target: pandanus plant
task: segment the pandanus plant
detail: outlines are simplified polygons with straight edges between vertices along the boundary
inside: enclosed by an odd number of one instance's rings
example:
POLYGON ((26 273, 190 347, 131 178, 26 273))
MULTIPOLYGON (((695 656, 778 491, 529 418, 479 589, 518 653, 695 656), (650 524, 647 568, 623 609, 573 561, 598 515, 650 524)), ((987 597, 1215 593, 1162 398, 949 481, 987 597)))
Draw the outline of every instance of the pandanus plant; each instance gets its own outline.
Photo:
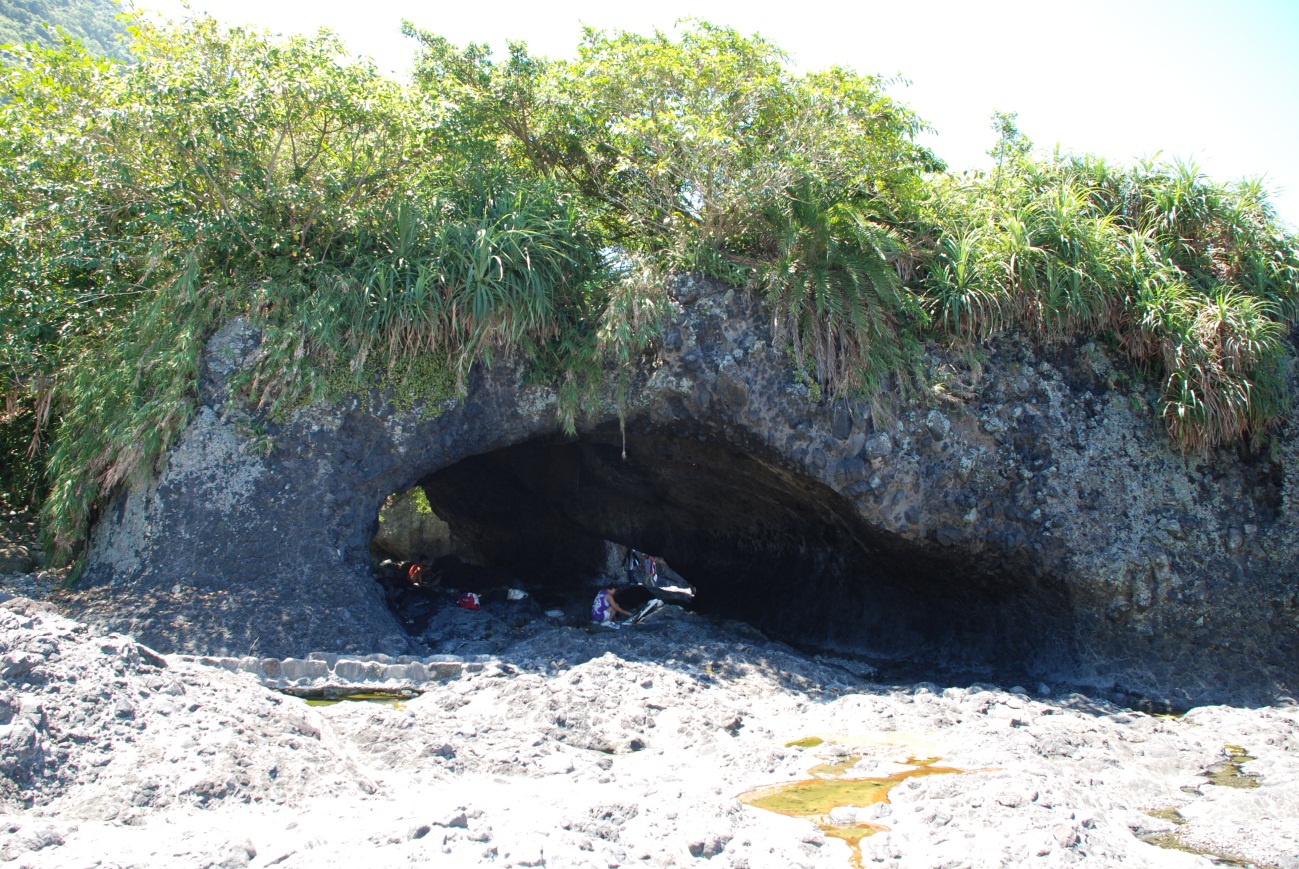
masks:
POLYGON ((787 189, 784 201, 771 212, 773 260, 759 271, 772 311, 775 340, 791 344, 798 363, 812 367, 816 380, 832 394, 854 390, 874 391, 889 372, 905 372, 909 344, 900 323, 908 308, 894 264, 905 247, 900 234, 871 215, 868 202, 838 201, 815 184, 805 182, 787 189))

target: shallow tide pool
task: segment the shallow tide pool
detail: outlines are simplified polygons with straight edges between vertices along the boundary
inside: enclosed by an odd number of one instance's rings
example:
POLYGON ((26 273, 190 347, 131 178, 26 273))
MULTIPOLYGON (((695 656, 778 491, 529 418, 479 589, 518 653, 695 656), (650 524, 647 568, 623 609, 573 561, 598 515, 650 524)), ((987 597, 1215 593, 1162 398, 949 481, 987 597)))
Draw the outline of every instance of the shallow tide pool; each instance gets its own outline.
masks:
MULTIPOLYGON (((861 840, 875 833, 889 830, 887 826, 867 823, 844 825, 831 822, 830 813, 836 808, 844 806, 863 807, 888 801, 888 792, 898 784, 911 778, 924 776, 962 773, 966 770, 936 765, 939 758, 909 758, 906 764, 912 768, 881 777, 853 777, 850 772, 861 760, 860 756, 851 755, 846 758, 814 766, 808 770, 813 778, 764 786, 740 795, 739 799, 747 805, 790 816, 811 819, 827 836, 844 840, 850 846, 852 866, 862 867, 861 840)), ((817 737, 812 737, 790 744, 817 747, 823 744, 817 737)))

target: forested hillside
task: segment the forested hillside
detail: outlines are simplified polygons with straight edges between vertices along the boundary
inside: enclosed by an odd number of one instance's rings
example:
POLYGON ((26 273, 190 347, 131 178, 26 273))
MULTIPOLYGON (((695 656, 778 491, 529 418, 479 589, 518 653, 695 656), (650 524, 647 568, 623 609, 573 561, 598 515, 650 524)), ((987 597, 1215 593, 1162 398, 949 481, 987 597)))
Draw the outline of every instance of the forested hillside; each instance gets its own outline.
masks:
POLYGON ((53 42, 51 27, 64 29, 73 37, 81 40, 90 52, 123 60, 129 56, 124 43, 119 37, 125 36, 125 29, 116 18, 122 8, 110 0, 0 0, 0 44, 20 44, 37 41, 49 44, 53 42))
POLYGON ((193 413, 200 348, 218 322, 237 313, 251 317, 264 336, 261 354, 240 385, 248 401, 271 420, 312 399, 383 385, 410 399, 455 390, 468 366, 510 354, 528 362, 534 378, 556 385, 570 422, 610 371, 634 361, 657 337, 664 271, 687 268, 745 286, 769 300, 777 336, 818 397, 918 393, 927 388, 919 361, 923 341, 977 346, 1002 329, 1023 329, 1048 342, 1095 335, 1128 355, 1136 373, 1158 383, 1168 434, 1188 452, 1264 436, 1288 399, 1282 381, 1299 275, 1297 240, 1281 231, 1259 183, 1215 183, 1186 163, 1122 166, 1083 156, 1038 156, 1007 115, 996 118, 995 173, 954 176, 915 139, 925 123, 890 93, 890 82, 842 68, 796 74, 774 44, 715 25, 692 23, 675 36, 585 32, 576 60, 546 60, 516 44, 505 59, 408 27, 422 47, 412 85, 394 84, 328 36, 282 40, 201 20, 166 30, 140 29, 129 66, 66 46, 16 50, 0 75, 0 371, 8 399, 0 438, 9 497, 44 499, 44 527, 60 553, 75 553, 94 508, 133 475, 150 473, 193 413))

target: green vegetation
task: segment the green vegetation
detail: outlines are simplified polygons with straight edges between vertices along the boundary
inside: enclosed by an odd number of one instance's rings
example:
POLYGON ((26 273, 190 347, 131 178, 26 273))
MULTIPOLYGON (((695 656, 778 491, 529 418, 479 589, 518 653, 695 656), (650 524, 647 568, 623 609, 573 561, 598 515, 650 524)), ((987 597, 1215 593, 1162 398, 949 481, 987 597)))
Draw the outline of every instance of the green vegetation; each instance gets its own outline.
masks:
POLYGON ((1109 335, 1134 362, 1159 382, 1163 394, 1160 412, 1173 440, 1184 450, 1202 452, 1221 444, 1262 435, 1288 401, 1282 368, 1299 297, 1299 248, 1278 226, 1259 182, 1216 186, 1188 162, 1116 167, 1094 158, 1064 157, 1033 161, 1012 117, 999 116, 995 125, 1003 135, 993 153, 999 164, 993 177, 936 179, 927 208, 936 243, 925 255, 919 297, 936 330, 966 342, 979 341, 1013 325, 1052 341, 1083 335, 1109 335))
POLYGON ((57 29, 61 28, 71 37, 81 41, 91 53, 126 61, 128 54, 125 46, 126 28, 117 20, 121 9, 113 0, 0 0, 0 44, 24 44, 35 41, 50 45, 57 41, 57 29))
POLYGON ((1161 415, 1178 446, 1197 451, 1264 433, 1287 401, 1282 368, 1296 311, 1297 241, 1280 230, 1258 184, 1216 185, 1185 164, 1117 167, 1083 157, 1036 158, 1012 115, 997 115, 993 174, 955 177, 914 140, 925 124, 885 91, 893 83, 842 69, 795 75, 775 45, 706 23, 687 24, 678 36, 584 33, 576 60, 547 61, 516 45, 499 61, 483 46, 457 47, 408 25, 421 50, 411 86, 390 82, 328 35, 283 40, 201 19, 178 26, 132 28, 129 65, 98 56, 72 40, 10 48, 0 76, 0 376, 5 384, 3 487, 11 498, 44 499, 43 525, 55 558, 76 554, 92 512, 124 481, 152 472, 193 413, 201 346, 223 319, 244 314, 263 335, 258 355, 238 383, 259 427, 307 402, 351 393, 433 413, 462 387, 470 366, 510 357, 557 390, 568 427, 605 383, 625 401, 626 371, 651 347, 669 308, 662 276, 673 268, 705 272, 766 296, 775 334, 816 396, 889 394, 919 387, 922 341, 976 345, 1006 328, 1028 329, 1046 341, 1101 335, 1162 386, 1161 415))
POLYGON ((406 27, 425 46, 416 69, 421 88, 440 104, 453 106, 454 127, 492 136, 519 167, 556 180, 581 200, 585 216, 605 244, 664 269, 691 269, 742 285, 753 280, 771 300, 779 334, 833 391, 877 388, 886 372, 900 370, 916 339, 899 323, 909 310, 895 267, 908 250, 896 227, 921 197, 924 171, 942 165, 913 139, 925 127, 915 114, 883 92, 886 82, 839 68, 795 77, 775 45, 706 23, 695 23, 678 38, 586 31, 576 61, 555 62, 532 58, 516 43, 506 63, 496 63, 482 45, 459 50, 439 37, 406 27))
POLYGON ((417 486, 411 490, 411 496, 416 508, 416 512, 421 515, 432 515, 433 511, 427 497, 425 490, 421 487, 417 486))
POLYGON ((424 99, 382 78, 369 65, 346 62, 341 44, 327 36, 277 43, 264 36, 200 21, 175 31, 138 30, 128 68, 91 56, 76 44, 16 48, 0 82, 0 170, 5 177, 0 275, 15 292, 0 303, 0 366, 19 415, 57 407, 58 432, 48 449, 45 529, 56 551, 69 552, 81 541, 89 511, 120 483, 152 469, 193 413, 199 353, 210 330, 231 313, 248 313, 263 332, 262 354, 242 385, 252 405, 272 413, 324 394, 330 380, 368 391, 365 378, 381 368, 404 401, 403 383, 429 383, 443 399, 449 392, 422 354, 437 354, 463 372, 472 360, 511 348, 530 351, 561 333, 578 297, 604 267, 593 241, 582 229, 572 200, 543 178, 509 176, 501 166, 446 159, 424 99))

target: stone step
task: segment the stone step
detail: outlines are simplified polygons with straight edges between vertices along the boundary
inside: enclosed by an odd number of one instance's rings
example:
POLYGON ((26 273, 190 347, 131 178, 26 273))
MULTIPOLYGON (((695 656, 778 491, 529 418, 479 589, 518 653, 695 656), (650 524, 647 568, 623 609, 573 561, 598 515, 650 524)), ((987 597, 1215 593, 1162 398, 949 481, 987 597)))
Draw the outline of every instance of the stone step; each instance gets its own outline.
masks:
POLYGON ((458 656, 454 655, 408 656, 393 657, 379 654, 351 656, 312 651, 306 658, 276 658, 169 655, 170 660, 253 674, 266 687, 275 689, 354 688, 358 690, 416 688, 434 682, 443 682, 482 672, 496 660, 487 655, 458 656))

